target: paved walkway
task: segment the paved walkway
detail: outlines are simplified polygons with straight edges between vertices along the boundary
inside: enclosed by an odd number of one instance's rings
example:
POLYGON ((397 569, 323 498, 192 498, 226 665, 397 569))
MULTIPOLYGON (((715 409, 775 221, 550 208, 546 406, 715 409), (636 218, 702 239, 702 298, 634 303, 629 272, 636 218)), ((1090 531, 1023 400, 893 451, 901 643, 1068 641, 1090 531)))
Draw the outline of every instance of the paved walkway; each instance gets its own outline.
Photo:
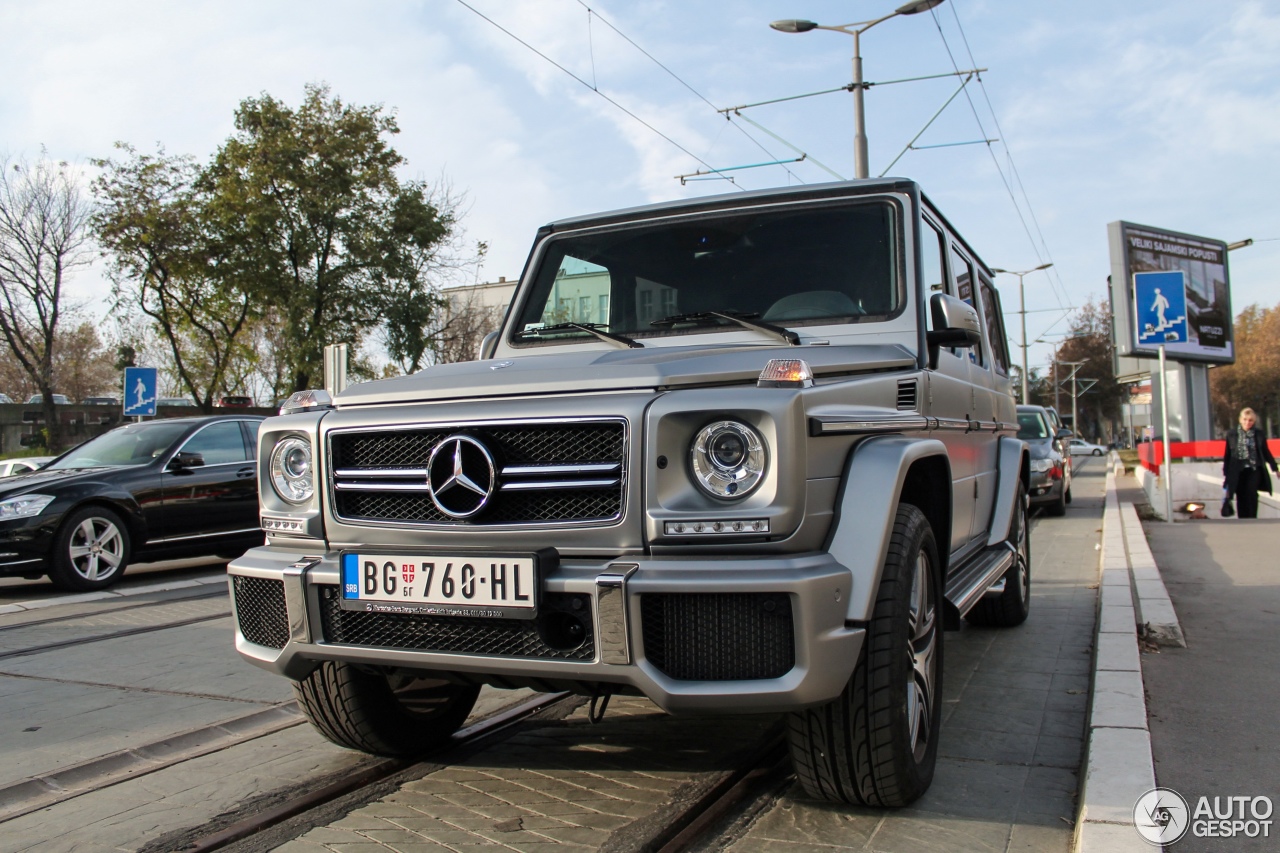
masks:
MULTIPOLYGON (((1267 796, 1273 805, 1280 805, 1280 774, 1277 770, 1277 745, 1280 741, 1280 544, 1280 520, 1215 520, 1178 523, 1148 522, 1143 527, 1186 636, 1187 648, 1162 648, 1141 655, 1157 783, 1181 793, 1194 812, 1199 797, 1267 796)), ((1268 838, 1198 838, 1191 832, 1173 848, 1177 853, 1280 849, 1280 814, 1276 814, 1268 838)))

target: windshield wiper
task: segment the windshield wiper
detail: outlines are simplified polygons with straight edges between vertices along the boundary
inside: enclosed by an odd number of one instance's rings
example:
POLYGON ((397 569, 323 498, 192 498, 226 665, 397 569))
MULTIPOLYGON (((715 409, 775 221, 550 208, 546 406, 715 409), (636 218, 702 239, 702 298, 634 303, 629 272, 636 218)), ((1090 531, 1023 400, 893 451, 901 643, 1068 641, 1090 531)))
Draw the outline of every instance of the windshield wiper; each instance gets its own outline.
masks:
POLYGON ((788 329, 755 319, 759 317, 759 313, 732 313, 712 311, 673 315, 652 321, 650 325, 658 327, 674 325, 680 323, 691 323, 702 322, 714 319, 726 320, 737 324, 745 328, 764 332, 779 337, 794 347, 800 345, 801 340, 798 334, 788 329))
POLYGON ((586 332, 606 341, 622 345, 629 348, 643 348, 643 344, 619 334, 603 331, 600 324, 594 323, 584 323, 567 322, 527 329, 521 332, 521 336, 538 336, 542 334, 560 331, 574 330, 586 332))

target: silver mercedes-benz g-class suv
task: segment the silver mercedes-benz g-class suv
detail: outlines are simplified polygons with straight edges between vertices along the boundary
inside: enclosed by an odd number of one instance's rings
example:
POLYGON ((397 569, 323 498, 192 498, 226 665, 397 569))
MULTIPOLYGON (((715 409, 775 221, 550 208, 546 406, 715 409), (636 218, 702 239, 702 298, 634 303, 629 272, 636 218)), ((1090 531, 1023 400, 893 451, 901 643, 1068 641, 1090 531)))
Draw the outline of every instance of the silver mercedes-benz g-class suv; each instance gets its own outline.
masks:
POLYGON ((988 269, 910 180, 884 179, 731 194, 559 221, 541 229, 507 315, 477 361, 433 366, 418 374, 356 385, 335 396, 302 391, 258 432, 261 517, 267 543, 229 564, 238 650, 248 661, 294 680, 300 705, 318 730, 338 744, 383 755, 413 754, 445 739, 463 723, 482 685, 645 696, 672 714, 786 712, 796 773, 814 797, 875 806, 904 806, 925 791, 933 776, 940 724, 943 628, 1019 625, 1029 612, 1028 455, 1019 439, 999 300, 988 269))

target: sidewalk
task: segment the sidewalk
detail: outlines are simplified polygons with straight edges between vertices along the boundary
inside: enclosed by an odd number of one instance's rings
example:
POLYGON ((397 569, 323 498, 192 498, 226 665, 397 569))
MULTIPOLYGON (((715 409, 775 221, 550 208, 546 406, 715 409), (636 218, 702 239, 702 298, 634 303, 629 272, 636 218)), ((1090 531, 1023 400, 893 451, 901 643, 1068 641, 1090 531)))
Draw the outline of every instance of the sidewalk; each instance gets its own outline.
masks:
POLYGON ((1077 842, 1080 851, 1154 849, 1139 838, 1133 814, 1138 797, 1155 785, 1175 791, 1186 804, 1161 793, 1159 806, 1172 804, 1173 825, 1188 830, 1168 848, 1182 852, 1277 849, 1273 804, 1280 798, 1274 748, 1280 733, 1278 670, 1280 666, 1280 575, 1275 570, 1280 542, 1280 520, 1139 521, 1135 508, 1147 499, 1132 475, 1110 476, 1102 546, 1101 606, 1091 721, 1090 756, 1077 842))
MULTIPOLYGON (((1186 637, 1187 648, 1165 648, 1142 655, 1142 670, 1148 697, 1148 714, 1157 783, 1181 793, 1194 813, 1199 797, 1265 796, 1274 804, 1280 802, 1280 775, 1277 771, 1277 745, 1280 741, 1280 563, 1280 520, 1206 520, 1174 524, 1150 522, 1143 525, 1186 637)), ((1280 847, 1280 815, 1275 815, 1269 837, 1200 838, 1190 833, 1175 846, 1178 853, 1236 850, 1273 850, 1280 847)))

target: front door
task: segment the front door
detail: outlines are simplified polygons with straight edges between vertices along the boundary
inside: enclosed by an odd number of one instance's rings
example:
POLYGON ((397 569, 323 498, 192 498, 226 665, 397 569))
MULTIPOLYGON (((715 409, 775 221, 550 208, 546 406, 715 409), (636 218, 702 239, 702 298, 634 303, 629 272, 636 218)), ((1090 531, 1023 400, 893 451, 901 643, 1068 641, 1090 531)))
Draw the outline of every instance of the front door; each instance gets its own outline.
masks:
POLYGON ((239 421, 232 420, 209 424, 188 438, 178 451, 199 454, 205 463, 200 466, 176 468, 171 464, 162 474, 164 537, 166 544, 195 546, 206 540, 213 543, 229 534, 250 532, 259 526, 255 463, 239 421))

